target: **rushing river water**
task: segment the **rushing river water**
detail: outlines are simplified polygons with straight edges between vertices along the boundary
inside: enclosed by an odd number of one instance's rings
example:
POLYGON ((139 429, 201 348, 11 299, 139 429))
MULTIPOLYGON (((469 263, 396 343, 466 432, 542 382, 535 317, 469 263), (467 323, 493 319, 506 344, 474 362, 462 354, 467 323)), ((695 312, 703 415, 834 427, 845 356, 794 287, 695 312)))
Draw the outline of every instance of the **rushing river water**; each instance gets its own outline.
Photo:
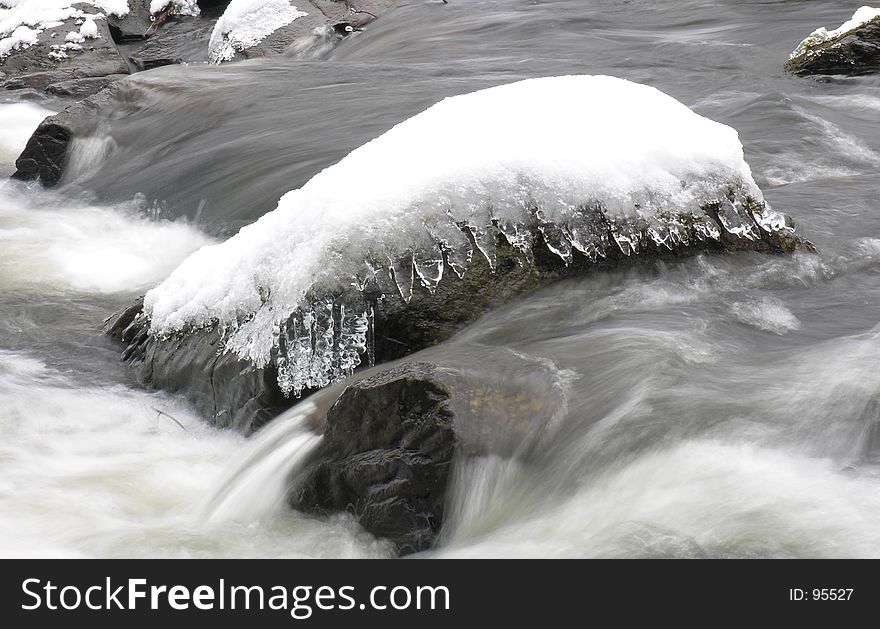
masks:
MULTIPOLYGON (((345 515, 323 520, 291 512, 283 505, 284 477, 316 440, 305 426, 312 401, 293 409, 250 440, 205 426, 178 398, 136 388, 119 362, 119 348, 97 332, 101 320, 165 277, 188 253, 272 209, 279 197, 368 140, 443 97, 527 77, 573 73, 610 74, 657 86, 702 114, 738 129, 756 180, 775 209, 789 213, 821 253, 778 257, 753 254, 707 256, 567 280, 491 313, 451 340, 418 356, 450 365, 480 364, 502 378, 514 370, 551 383, 564 408, 529 454, 514 460, 480 459, 459 465, 440 544, 430 556, 567 556, 880 557, 880 192, 880 79, 796 79, 781 71, 788 52, 818 25, 838 26, 857 6, 844 2, 449 0, 449 4, 410 2, 345 41, 326 60, 273 59, 219 67, 170 67, 136 75, 125 114, 109 115, 98 137, 77 144, 67 181, 51 192, 10 182, 0 184, 0 535, 0 554, 16 556, 387 556, 391 550, 345 515)), ((9 174, 15 156, 41 118, 65 103, 0 103, 0 174, 9 174)))

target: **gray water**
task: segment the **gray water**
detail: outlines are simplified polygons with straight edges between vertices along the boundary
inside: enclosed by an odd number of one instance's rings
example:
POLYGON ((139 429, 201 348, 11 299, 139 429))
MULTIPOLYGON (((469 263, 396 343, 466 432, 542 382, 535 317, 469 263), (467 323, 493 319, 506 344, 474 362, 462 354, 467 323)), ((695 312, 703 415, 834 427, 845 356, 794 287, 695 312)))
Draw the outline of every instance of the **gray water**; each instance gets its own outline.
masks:
MULTIPOLYGON (((205 427, 178 398, 137 389, 118 362, 119 349, 96 332, 101 319, 162 278, 190 251, 261 216, 283 195, 358 146, 443 97, 527 77, 573 73, 610 74, 657 86, 702 114, 738 129, 756 180, 775 209, 789 213, 821 253, 779 257, 750 254, 702 257, 568 280, 499 309, 420 357, 456 367, 475 363, 502 378, 527 375, 558 397, 560 410, 535 446, 514 460, 476 459, 459 464, 440 545, 431 556, 569 556, 880 557, 880 358, 880 193, 880 78, 803 79, 786 76, 781 67, 791 49, 817 26, 836 27, 858 7, 846 2, 570 1, 452 1, 448 4, 409 2, 345 41, 326 60, 272 59, 231 65, 162 68, 133 77, 94 137, 78 144, 70 176, 52 193, 11 183, 0 187, 0 524, 3 555, 140 556, 385 556, 390 550, 344 516, 322 520, 291 513, 283 505, 283 477, 315 440, 306 427, 310 406, 296 407, 250 441, 205 427)), ((0 127, 25 136, 43 114, 30 105, 0 105, 0 127)), ((3 167, 8 173, 14 150, 3 147, 3 167)))

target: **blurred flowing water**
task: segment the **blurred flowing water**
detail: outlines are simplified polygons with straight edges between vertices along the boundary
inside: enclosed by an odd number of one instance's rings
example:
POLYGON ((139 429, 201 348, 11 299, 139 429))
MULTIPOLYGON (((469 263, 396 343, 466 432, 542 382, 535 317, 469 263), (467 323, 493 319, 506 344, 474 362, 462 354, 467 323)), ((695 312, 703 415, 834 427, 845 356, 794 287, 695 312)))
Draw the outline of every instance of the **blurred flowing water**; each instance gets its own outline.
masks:
MULTIPOLYGON (((528 77, 574 73, 609 74, 657 86, 702 114, 738 129, 756 179, 774 208, 791 214, 820 255, 702 257, 567 280, 491 313, 449 341, 417 356, 451 365, 479 364, 500 378, 533 362, 535 378, 551 379, 564 408, 529 451, 512 460, 485 458, 459 462, 437 556, 880 557, 880 317, 880 124, 880 78, 803 79, 786 76, 781 66, 798 41, 819 26, 836 27, 858 7, 852 3, 820 1, 612 1, 452 0, 405 3, 319 60, 282 57, 218 67, 169 67, 138 74, 123 87, 115 109, 106 113, 93 137, 77 142, 66 181, 51 192, 11 182, 0 184, 0 526, 0 555, 42 556, 386 556, 390 549, 343 516, 322 520, 292 513, 283 506, 283 476, 315 442, 306 425, 313 401, 293 409, 251 440, 207 428, 177 398, 136 388, 119 364, 119 349, 97 332, 99 321, 166 276, 190 251, 229 234, 273 208, 279 197, 373 137, 444 97, 528 77)), ((42 116, 65 103, 0 103, 0 173, 7 174, 20 147, 42 116)))

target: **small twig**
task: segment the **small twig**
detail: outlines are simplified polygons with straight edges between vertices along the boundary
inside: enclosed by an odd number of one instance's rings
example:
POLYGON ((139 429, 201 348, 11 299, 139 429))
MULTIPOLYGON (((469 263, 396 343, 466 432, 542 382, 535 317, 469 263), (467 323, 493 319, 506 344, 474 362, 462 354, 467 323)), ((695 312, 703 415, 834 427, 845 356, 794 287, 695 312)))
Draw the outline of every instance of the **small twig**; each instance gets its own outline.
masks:
POLYGON ((357 10, 353 8, 350 8, 350 13, 353 14, 365 14, 370 16, 374 19, 379 19, 377 18, 379 17, 374 14, 367 11, 361 10, 357 10))
POLYGON ((172 13, 173 8, 173 3, 169 3, 153 20, 150 26, 143 35, 145 39, 150 37, 156 33, 158 29, 164 22, 168 20, 172 13))
POLYGON ((160 410, 154 407, 150 407, 157 412, 157 416, 163 416, 167 417, 173 421, 182 429, 186 431, 187 429, 183 424, 174 417, 166 412, 160 410))

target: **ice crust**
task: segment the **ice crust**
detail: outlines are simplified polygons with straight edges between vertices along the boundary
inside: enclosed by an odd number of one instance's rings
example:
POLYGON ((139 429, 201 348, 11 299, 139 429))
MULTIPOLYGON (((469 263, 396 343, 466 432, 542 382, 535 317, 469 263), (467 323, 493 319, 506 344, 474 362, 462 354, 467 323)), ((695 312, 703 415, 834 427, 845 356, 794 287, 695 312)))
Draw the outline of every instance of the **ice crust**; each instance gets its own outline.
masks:
POLYGON ((367 351, 371 312, 365 301, 349 297, 367 289, 408 301, 417 281, 431 291, 446 273, 464 274, 473 255, 482 255, 493 265, 497 234, 528 256, 536 228, 552 251, 568 264, 575 250, 595 261, 613 246, 626 255, 637 254, 649 238, 656 246, 672 249, 695 240, 719 240, 719 226, 744 239, 758 239, 757 229, 785 229, 784 218, 766 207, 743 156, 736 130, 700 116, 655 88, 608 76, 563 76, 527 80, 445 99, 363 146, 282 197, 277 208, 224 243, 199 249, 144 299, 152 334, 164 337, 218 324, 228 349, 259 366, 275 361, 283 391, 298 393, 304 388, 323 386, 352 372, 367 351), (718 222, 709 218, 702 206, 716 202, 718 222))
POLYGON ((868 6, 861 6, 853 15, 850 19, 842 24, 837 28, 830 31, 823 27, 818 28, 802 41, 790 55, 790 59, 801 56, 814 46, 839 37, 846 34, 879 17, 880 17, 880 8, 875 8, 868 6))
POLYGON ((209 43, 209 50, 211 61, 217 63, 230 60, 236 52, 249 48, 259 43, 266 37, 278 29, 308 14, 299 10, 288 0, 232 0, 221 17, 215 25, 209 43))

